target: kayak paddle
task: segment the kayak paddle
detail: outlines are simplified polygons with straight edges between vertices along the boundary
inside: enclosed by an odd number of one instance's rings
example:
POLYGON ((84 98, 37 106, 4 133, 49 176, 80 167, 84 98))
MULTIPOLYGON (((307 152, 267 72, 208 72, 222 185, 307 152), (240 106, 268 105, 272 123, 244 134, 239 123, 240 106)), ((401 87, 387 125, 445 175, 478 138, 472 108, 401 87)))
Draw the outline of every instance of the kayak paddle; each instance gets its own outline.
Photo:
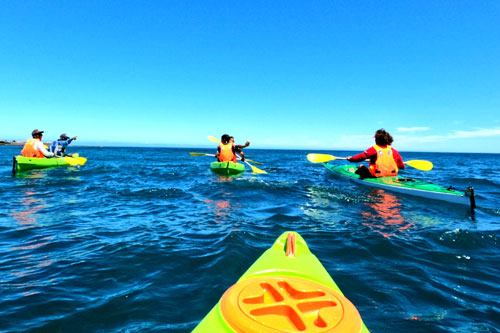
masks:
POLYGON ((322 163, 338 159, 348 159, 344 157, 336 157, 332 155, 326 154, 319 154, 311 153, 307 155, 307 158, 310 162, 315 163, 322 163))
MULTIPOLYGON (((338 159, 342 159, 345 160, 348 158, 344 157, 336 157, 332 155, 326 154, 317 154, 311 153, 307 155, 307 158, 310 162, 315 163, 322 163, 338 159)), ((404 161, 405 165, 408 165, 417 169, 424 171, 428 171, 432 170, 433 166, 433 163, 429 161, 425 160, 412 160, 408 161, 404 161)))
POLYGON ((215 157, 215 155, 214 154, 200 153, 188 153, 192 156, 210 156, 215 157))
POLYGON ((404 162, 405 164, 420 170, 424 171, 428 171, 432 170, 433 166, 433 163, 429 161, 425 160, 412 160, 404 162))

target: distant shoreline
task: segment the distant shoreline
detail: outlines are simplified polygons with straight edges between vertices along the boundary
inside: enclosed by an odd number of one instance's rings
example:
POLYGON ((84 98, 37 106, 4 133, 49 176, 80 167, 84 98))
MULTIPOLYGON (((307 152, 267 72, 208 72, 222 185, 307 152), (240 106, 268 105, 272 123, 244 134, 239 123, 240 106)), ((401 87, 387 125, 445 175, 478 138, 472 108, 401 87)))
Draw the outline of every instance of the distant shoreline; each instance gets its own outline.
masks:
POLYGON ((17 146, 24 145, 25 142, 16 141, 12 141, 12 142, 0 140, 0 145, 10 145, 17 146))
MULTIPOLYGON (((0 140, 0 145, 7 146, 24 146, 25 142, 23 141, 12 141, 12 142, 0 140)), ((43 144, 49 146, 51 144, 50 142, 48 143, 46 142, 43 144)))

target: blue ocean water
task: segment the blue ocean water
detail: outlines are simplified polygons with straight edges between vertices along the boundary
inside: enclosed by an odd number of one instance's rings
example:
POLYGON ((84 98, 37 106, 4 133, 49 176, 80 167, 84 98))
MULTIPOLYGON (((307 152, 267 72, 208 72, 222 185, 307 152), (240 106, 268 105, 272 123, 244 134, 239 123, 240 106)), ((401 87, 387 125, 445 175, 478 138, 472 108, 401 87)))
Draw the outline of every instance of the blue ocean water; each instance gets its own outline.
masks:
MULTIPOLYGON (((369 329, 374 332, 399 331, 421 332, 440 331, 471 332, 498 332, 500 328, 500 170, 500 154, 480 154, 401 153, 405 160, 424 159, 432 161, 436 167, 428 173, 407 167, 401 174, 461 189, 474 186, 478 208, 473 215, 467 207, 386 192, 332 177, 323 166, 306 161, 306 151, 246 149, 248 158, 266 163, 257 167, 270 172, 266 175, 253 175, 249 172, 229 180, 212 174, 208 167, 213 158, 188 156, 190 151, 212 153, 213 150, 152 148, 107 148, 69 147, 89 159, 85 166, 37 170, 13 177, 11 173, 12 158, 21 148, 8 146, 0 149, 0 331, 56 331, 60 332, 117 331, 191 331, 223 294, 276 238, 287 229, 300 233, 345 294, 357 307, 369 329)), ((332 155, 345 156, 357 153, 328 151, 332 155)))

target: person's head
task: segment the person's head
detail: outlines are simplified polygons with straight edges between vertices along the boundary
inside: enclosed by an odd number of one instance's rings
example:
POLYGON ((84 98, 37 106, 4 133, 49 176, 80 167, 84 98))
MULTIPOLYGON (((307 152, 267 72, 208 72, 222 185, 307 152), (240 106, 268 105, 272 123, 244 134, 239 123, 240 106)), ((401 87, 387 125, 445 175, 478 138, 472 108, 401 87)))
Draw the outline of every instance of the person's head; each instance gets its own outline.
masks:
POLYGON ((70 138, 69 137, 66 133, 64 133, 60 135, 60 139, 62 140, 66 140, 70 138))
POLYGON ((229 142, 234 143, 234 137, 232 136, 230 136, 230 138, 229 142))
POLYGON ((378 130, 377 130, 374 137, 375 137, 375 141, 377 145, 382 146, 392 145, 393 140, 392 136, 384 129, 380 129, 378 130))
POLYGON ((223 144, 227 144, 230 140, 230 136, 228 134, 224 134, 223 136, 222 134, 221 141, 223 144))
POLYGON ((35 138, 39 138, 41 139, 43 135, 44 131, 41 131, 37 129, 36 129, 32 131, 32 137, 35 138))

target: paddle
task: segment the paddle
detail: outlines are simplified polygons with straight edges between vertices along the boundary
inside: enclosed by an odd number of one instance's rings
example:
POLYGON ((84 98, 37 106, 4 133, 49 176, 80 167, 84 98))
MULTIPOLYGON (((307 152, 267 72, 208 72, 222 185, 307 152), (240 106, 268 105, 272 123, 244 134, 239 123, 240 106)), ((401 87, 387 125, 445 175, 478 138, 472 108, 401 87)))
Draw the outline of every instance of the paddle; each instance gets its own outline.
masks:
POLYGON ((200 153, 188 153, 192 156, 210 156, 215 157, 215 155, 214 154, 200 153))
MULTIPOLYGON (((326 154, 317 154, 311 153, 307 155, 307 158, 310 162, 315 163, 322 163, 330 161, 337 159, 348 159, 344 157, 336 157, 332 155, 326 154)), ((409 160, 411 161, 406 161, 404 162, 405 164, 420 170, 424 171, 428 171, 432 170, 433 166, 432 162, 425 160, 409 160)))
POLYGON ((307 159, 311 162, 314 163, 321 163, 331 161, 337 159, 348 159, 344 157, 336 157, 332 155, 326 154, 317 154, 311 153, 307 155, 307 159))
MULTIPOLYGON (((220 140, 219 140, 216 138, 212 136, 208 136, 208 139, 213 142, 215 142, 221 144, 220 140)), ((250 159, 245 159, 248 161, 259 165, 263 165, 264 164, 256 161, 254 161, 250 159)))
POLYGON ((412 160, 404 162, 405 164, 413 167, 420 170, 424 171, 428 171, 432 170, 433 166, 433 163, 429 161, 425 160, 412 160))

